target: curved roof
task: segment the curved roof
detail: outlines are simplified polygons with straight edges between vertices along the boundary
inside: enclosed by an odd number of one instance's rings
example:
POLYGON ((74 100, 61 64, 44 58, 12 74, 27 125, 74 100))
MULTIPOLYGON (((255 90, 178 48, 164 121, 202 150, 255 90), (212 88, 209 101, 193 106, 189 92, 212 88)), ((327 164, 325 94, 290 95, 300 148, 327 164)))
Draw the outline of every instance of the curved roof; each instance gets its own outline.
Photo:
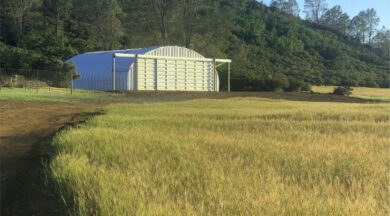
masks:
MULTIPOLYGON (((96 76, 104 74, 106 78, 110 78, 112 71, 112 58, 114 53, 133 54, 145 54, 153 50, 160 48, 161 47, 151 47, 149 48, 130 49, 124 50, 103 51, 97 52, 92 52, 80 54, 69 59, 65 62, 74 61, 78 72, 83 76, 93 75, 91 73, 96 76)), ((134 58, 122 58, 120 59, 116 59, 116 71, 120 72, 123 71, 129 71, 130 65, 134 62, 134 58)))
MULTIPOLYGON (((154 47, 134 49, 118 50, 94 52, 80 54, 69 59, 65 62, 73 61, 75 62, 76 68, 81 77, 80 79, 74 81, 75 87, 76 88, 95 90, 108 90, 112 89, 112 59, 114 53, 133 54, 153 55, 160 56, 188 57, 195 58, 206 58, 198 53, 185 47, 171 46, 156 46, 154 47)), ((128 79, 128 72, 131 66, 134 62, 136 58, 123 58, 117 57, 115 63, 116 80, 124 80, 128 79)), ((126 89, 126 86, 120 86, 116 89, 126 89)))

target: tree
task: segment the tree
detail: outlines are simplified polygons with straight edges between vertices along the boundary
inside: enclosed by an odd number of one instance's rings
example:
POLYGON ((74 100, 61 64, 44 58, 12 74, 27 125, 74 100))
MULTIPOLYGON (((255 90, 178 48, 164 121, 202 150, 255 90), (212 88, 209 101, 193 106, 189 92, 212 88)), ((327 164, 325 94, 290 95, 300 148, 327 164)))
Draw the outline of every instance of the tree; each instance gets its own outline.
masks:
POLYGON ((321 16, 320 23, 324 25, 328 26, 341 32, 344 34, 348 33, 347 32, 348 26, 350 22, 349 16, 345 13, 343 13, 340 6, 338 5, 336 5, 321 16))
POLYGON ((73 3, 72 0, 52 0, 48 3, 46 3, 47 10, 50 10, 54 12, 55 14, 55 30, 54 30, 56 37, 59 37, 61 34, 62 29, 63 25, 63 21, 69 19, 72 7, 73 7, 73 3))
POLYGON ((199 15, 199 11, 203 3, 203 0, 180 0, 180 4, 182 9, 182 20, 185 38, 185 45, 186 47, 190 47, 191 43, 191 39, 194 32, 194 28, 196 23, 196 19, 197 19, 199 15))
POLYGON ((270 3, 270 7, 274 7, 280 9, 281 11, 285 3, 285 0, 272 0, 270 3))
POLYGON ((300 10, 298 5, 296 1, 297 0, 272 0, 270 4, 271 7, 275 7, 279 9, 283 12, 294 15, 295 16, 299 16, 299 14, 300 10))
POLYGON ((373 9, 368 9, 366 10, 360 11, 359 14, 352 19, 350 29, 351 27, 351 33, 363 43, 367 43, 371 44, 376 31, 380 20, 377 16, 376 11, 373 9))
POLYGON ((70 13, 73 6, 73 2, 70 0, 56 0, 56 14, 57 12, 56 19, 56 35, 58 38, 59 34, 59 24, 60 20, 65 20, 69 19, 70 13))
POLYGON ((158 39, 156 34, 155 37, 155 41, 159 43, 160 44, 168 44, 170 40, 169 41, 168 34, 168 18, 170 14, 168 12, 172 7, 172 0, 148 0, 148 4, 147 7, 149 8, 149 12, 146 16, 147 23, 150 31, 154 34, 154 29, 157 27, 159 33, 159 37, 158 39))
POLYGON ((377 29, 377 27, 380 21, 380 19, 381 18, 377 17, 377 13, 376 13, 375 9, 371 8, 372 9, 367 9, 365 12, 365 18, 367 25, 368 42, 370 45, 377 29))
POLYGON ((77 69, 75 63, 72 61, 70 61, 63 64, 60 70, 54 72, 56 73, 52 74, 50 75, 52 75, 54 79, 54 83, 53 83, 55 86, 67 88, 70 87, 70 84, 72 80, 78 79, 82 76, 77 72, 77 69))
POLYGON ((366 16, 366 12, 364 11, 360 11, 359 14, 354 17, 351 21, 350 30, 352 35, 356 37, 355 38, 359 39, 362 43, 366 43, 367 35, 369 29, 366 16))
POLYGON ((2 2, 4 4, 4 8, 2 8, 1 13, 5 14, 9 17, 12 22, 12 24, 10 25, 15 33, 14 33, 18 47, 22 47, 24 35, 25 35, 24 28, 25 30, 25 22, 31 8, 32 8, 34 1, 32 0, 10 0, 2 2))
POLYGON ((110 50, 112 50, 115 46, 115 48, 119 47, 119 39, 122 35, 123 31, 122 25, 119 17, 122 11, 117 1, 118 0, 103 0, 101 6, 100 11, 101 9, 101 14, 96 23, 98 34, 104 48, 110 50))
POLYGON ((300 10, 298 5, 296 1, 297 0, 288 0, 286 4, 285 12, 286 10, 286 12, 295 16, 299 16, 300 10))
POLYGON ((310 20, 315 23, 319 23, 319 20, 323 13, 325 13, 327 10, 327 5, 326 0, 305 0, 304 9, 305 14, 306 12, 306 17, 309 21, 310 20))
POLYGON ((390 30, 385 28, 385 26, 383 26, 381 30, 378 31, 373 39, 373 46, 380 51, 380 53, 387 57, 388 60, 390 56, 390 30))

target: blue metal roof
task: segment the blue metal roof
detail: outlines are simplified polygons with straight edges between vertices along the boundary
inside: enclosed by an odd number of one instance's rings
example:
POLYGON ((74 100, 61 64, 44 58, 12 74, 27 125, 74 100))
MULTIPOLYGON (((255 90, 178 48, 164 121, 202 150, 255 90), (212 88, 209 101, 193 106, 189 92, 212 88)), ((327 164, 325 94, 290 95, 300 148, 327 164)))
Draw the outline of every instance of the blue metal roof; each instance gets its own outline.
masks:
MULTIPOLYGON (((65 62, 74 61, 78 72, 81 76, 81 78, 73 81, 74 87, 75 88, 91 90, 112 90, 112 58, 114 53, 135 54, 145 54, 153 50, 162 47, 160 46, 156 46, 154 47, 136 49, 118 50, 109 51, 93 52, 85 53, 72 57, 65 62)), ((136 58, 121 58, 117 57, 115 62, 116 82, 116 90, 128 90, 129 86, 129 81, 128 72, 130 68, 131 64, 133 64, 136 58)))

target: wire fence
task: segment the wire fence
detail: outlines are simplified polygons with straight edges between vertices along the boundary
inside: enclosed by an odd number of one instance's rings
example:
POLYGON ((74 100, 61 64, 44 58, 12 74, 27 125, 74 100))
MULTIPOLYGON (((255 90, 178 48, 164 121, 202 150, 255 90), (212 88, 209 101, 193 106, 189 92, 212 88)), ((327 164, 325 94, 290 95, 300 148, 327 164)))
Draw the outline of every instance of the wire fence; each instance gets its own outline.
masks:
POLYGON ((51 91, 60 88, 63 90, 68 90, 71 95, 73 92, 72 84, 72 80, 71 76, 67 76, 63 71, 47 70, 23 69, 4 68, 0 68, 0 88, 15 88, 36 89, 38 94, 40 89, 45 89, 51 91))

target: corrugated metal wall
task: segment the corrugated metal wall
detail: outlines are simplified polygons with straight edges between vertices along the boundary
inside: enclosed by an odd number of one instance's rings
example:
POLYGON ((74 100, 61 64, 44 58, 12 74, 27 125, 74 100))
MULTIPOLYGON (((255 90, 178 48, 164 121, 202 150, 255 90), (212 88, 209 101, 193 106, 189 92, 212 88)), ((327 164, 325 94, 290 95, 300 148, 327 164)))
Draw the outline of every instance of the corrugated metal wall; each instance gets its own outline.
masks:
MULTIPOLYGON (((169 90, 192 91, 214 91, 214 67, 213 62, 198 60, 171 60, 142 58, 138 58, 138 68, 135 70, 138 71, 137 78, 137 90, 169 90)), ((215 91, 218 91, 218 87, 215 91)))
POLYGON ((134 84, 137 90, 168 90, 191 91, 219 91, 219 83, 218 74, 216 74, 216 84, 214 81, 214 67, 213 62, 204 61, 205 57, 194 51, 183 47, 171 46, 157 48, 147 53, 144 55, 173 57, 186 58, 194 58, 199 60, 162 59, 138 58, 137 69, 135 67, 133 79, 135 80, 134 84))
POLYGON ((115 90, 169 90, 214 91, 214 84, 219 91, 219 84, 218 73, 216 76, 216 86, 214 83, 213 62, 202 61, 205 57, 194 51, 184 47, 172 46, 163 46, 161 47, 155 47, 136 49, 107 51, 87 53, 81 54, 70 59, 67 61, 75 61, 78 72, 82 75, 80 79, 74 81, 74 87, 79 89, 96 90, 112 90, 112 58, 114 53, 132 54, 136 54, 152 56, 160 56, 188 58, 196 58, 200 61, 189 60, 170 60, 139 58, 138 71, 135 67, 135 58, 123 58, 117 57, 115 61, 115 90))

